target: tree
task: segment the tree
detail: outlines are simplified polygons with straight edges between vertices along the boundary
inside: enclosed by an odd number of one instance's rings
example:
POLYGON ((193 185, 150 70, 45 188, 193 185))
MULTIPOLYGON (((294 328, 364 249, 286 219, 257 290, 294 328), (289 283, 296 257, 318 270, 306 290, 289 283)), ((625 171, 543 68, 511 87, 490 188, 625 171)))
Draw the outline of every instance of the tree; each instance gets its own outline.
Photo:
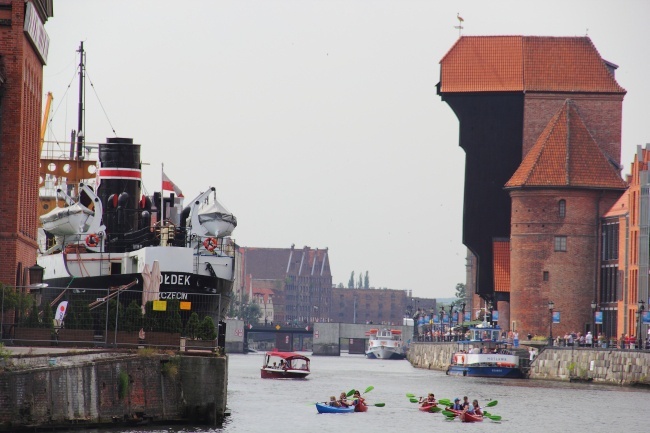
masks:
POLYGON ((187 338, 194 339, 198 338, 200 323, 199 318, 197 313, 193 312, 190 316, 186 325, 186 329, 185 333, 187 338))
POLYGON ((131 332, 139 330, 142 326, 142 311, 140 305, 134 300, 132 300, 125 310, 124 317, 121 319, 122 325, 120 329, 131 332))
POLYGON ((366 289, 369 289, 369 275, 368 271, 366 271, 364 281, 364 286, 362 286, 366 289))
POLYGON ((344 287, 343 283, 339 283, 337 287, 337 288, 341 288, 340 289, 344 288, 344 287))
POLYGON ((457 283, 455 290, 456 290, 455 297, 457 298, 453 303, 453 305, 458 305, 465 301, 466 297, 466 288, 465 284, 461 283, 457 283))
POLYGON ((348 288, 354 288, 355 280, 354 275, 354 271, 352 271, 351 274, 348 284, 348 288))
POLYGON ((260 318, 263 314, 259 305, 253 301, 242 306, 241 319, 246 323, 258 323, 260 318))
POLYGON ((359 273, 359 276, 357 288, 362 288, 363 286, 363 280, 362 273, 359 273))
POLYGON ((209 316, 205 316, 201 322, 199 326, 198 334, 200 339, 205 340, 214 340, 217 335, 213 319, 209 316))

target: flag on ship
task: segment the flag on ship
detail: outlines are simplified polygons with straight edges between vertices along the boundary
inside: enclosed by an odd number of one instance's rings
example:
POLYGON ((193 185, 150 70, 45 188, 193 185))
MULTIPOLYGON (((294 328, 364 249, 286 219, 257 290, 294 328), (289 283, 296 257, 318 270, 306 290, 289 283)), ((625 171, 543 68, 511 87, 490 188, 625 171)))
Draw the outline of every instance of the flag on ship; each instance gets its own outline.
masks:
POLYGON ((182 191, 180 189, 176 184, 171 181, 167 175, 166 175, 163 170, 162 175, 162 190, 165 191, 173 192, 179 197, 183 197, 182 191))

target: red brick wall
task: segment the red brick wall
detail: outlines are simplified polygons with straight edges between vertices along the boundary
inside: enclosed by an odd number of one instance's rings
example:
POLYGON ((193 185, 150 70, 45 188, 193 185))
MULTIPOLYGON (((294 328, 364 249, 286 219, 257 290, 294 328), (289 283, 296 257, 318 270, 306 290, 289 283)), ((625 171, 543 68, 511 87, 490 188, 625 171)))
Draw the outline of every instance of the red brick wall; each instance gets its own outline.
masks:
POLYGON ((23 28, 25 5, 24 1, 13 1, 11 13, 12 27, 0 27, 0 54, 3 59, 6 76, 0 109, 0 183, 2 187, 2 200, 0 200, 0 250, 4 256, 0 266, 0 282, 11 285, 22 283, 17 275, 18 263, 22 263, 22 269, 32 266, 36 260, 37 209, 38 191, 39 137, 42 96, 42 66, 35 52, 23 33, 23 28))
POLYGON ((596 142, 603 151, 620 165, 621 155, 622 107, 623 95, 605 95, 601 94, 593 95, 541 94, 527 93, 524 102, 524 125, 522 153, 522 159, 536 142, 539 136, 554 114, 559 110, 566 99, 572 99, 588 129, 596 142))
POLYGON ((589 190, 511 190, 512 206, 511 231, 511 290, 510 321, 516 321, 519 334, 548 335, 550 320, 547 301, 552 300, 555 304, 555 311, 561 312, 561 323, 553 326, 553 336, 567 332, 585 332, 585 326, 591 323, 591 303, 595 295, 599 267, 599 219, 613 204, 620 193, 589 190), (554 236, 567 236, 567 252, 554 252, 554 236), (558 202, 561 198, 566 200, 566 217, 560 218, 558 212, 558 202), (548 281, 543 280, 543 271, 550 273, 548 281))

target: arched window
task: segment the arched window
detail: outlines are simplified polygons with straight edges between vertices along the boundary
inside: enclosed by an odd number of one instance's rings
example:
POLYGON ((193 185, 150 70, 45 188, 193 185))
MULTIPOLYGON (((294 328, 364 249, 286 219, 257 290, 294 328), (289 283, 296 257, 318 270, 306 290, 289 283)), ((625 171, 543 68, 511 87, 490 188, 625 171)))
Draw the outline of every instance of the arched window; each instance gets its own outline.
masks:
POLYGON ((558 203, 559 216, 560 218, 564 218, 566 214, 566 202, 564 199, 560 199, 558 203))

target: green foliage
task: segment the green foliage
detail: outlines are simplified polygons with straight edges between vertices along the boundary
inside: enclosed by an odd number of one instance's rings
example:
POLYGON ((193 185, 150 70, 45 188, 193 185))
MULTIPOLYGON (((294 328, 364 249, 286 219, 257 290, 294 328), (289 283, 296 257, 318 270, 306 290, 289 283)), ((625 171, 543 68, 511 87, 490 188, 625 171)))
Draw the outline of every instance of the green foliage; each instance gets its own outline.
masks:
POLYGON ((189 339, 194 339, 198 338, 199 332, 200 321, 197 313, 193 312, 190 316, 186 325, 185 332, 186 337, 191 338, 189 339))
POLYGON ((359 276, 357 288, 362 288, 363 286, 363 278, 361 273, 359 273, 359 276))
POLYGON ((211 316, 206 316, 201 322, 199 326, 198 334, 200 339, 205 340, 214 340, 217 336, 215 325, 213 320, 211 316))
POLYGON ((241 313, 241 317, 245 323, 258 323, 263 314, 260 305, 254 302, 246 304, 242 306, 241 313))
POLYGON ((0 307, 4 312, 16 309, 23 311, 29 311, 34 301, 34 299, 32 295, 19 291, 14 288, 5 286, 0 282, 0 307))
POLYGON ((350 277, 348 284, 348 288, 354 288, 354 281, 355 283, 354 275, 354 271, 352 271, 350 277))
POLYGON ((455 297, 459 300, 454 302, 462 302, 466 297, 466 288, 465 284, 461 283, 457 283, 455 290, 456 290, 455 297))
POLYGON ((3 343, 0 343, 0 359, 1 359, 6 362, 11 356, 13 354, 7 349, 6 349, 3 343))
POLYGON ((364 281, 364 285, 362 286, 366 289, 369 289, 369 274, 367 270, 365 273, 364 281))
POLYGON ((118 377, 118 395, 120 399, 124 399, 128 394, 129 386, 129 377, 125 370, 123 370, 119 372, 118 377))
POLYGON ((182 319, 180 314, 177 310, 169 313, 165 319, 164 328, 166 332, 175 333, 181 333, 183 329, 182 319))
POLYGON ((93 329, 93 322, 94 320, 88 305, 88 301, 79 300, 69 301, 64 320, 64 327, 67 329, 81 329, 88 330, 93 329))
POLYGON ((41 324, 41 327, 45 328, 49 328, 50 330, 54 331, 54 315, 51 307, 49 303, 45 303, 43 307, 43 312, 41 324))
POLYGON ((171 378, 175 378, 178 374, 180 368, 180 364, 181 360, 180 357, 171 357, 168 361, 163 363, 162 368, 162 373, 163 375, 171 378))
MULTIPOLYGON (((108 303, 108 330, 114 330, 116 325, 116 319, 119 315, 120 319, 122 315, 122 306, 115 299, 111 299, 108 303)), ((101 305, 95 310, 98 310, 98 323, 104 324, 107 320, 106 309, 106 305, 101 305)), ((123 330, 123 324, 118 321, 118 330, 123 330)))
POLYGON ((134 299, 128 306, 124 314, 123 320, 119 321, 123 323, 121 323, 120 329, 130 332, 137 331, 142 328, 143 320, 142 312, 141 307, 134 299))
POLYGON ((28 328, 41 328, 41 321, 39 318, 39 313, 38 306, 34 303, 31 308, 31 310, 27 316, 24 319, 22 325, 28 328))

